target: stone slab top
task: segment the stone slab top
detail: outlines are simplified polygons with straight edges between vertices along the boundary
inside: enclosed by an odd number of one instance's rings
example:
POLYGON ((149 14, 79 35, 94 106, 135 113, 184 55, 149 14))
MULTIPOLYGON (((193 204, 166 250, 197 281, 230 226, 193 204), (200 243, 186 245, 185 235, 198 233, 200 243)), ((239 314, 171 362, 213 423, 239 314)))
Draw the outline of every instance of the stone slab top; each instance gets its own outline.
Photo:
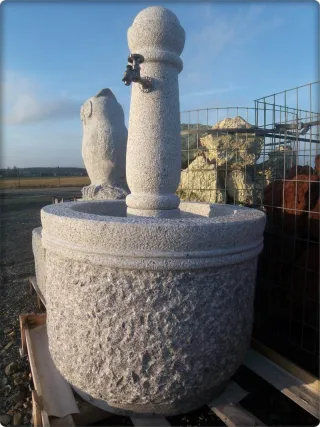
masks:
POLYGON ((64 256, 84 260, 90 258, 91 262, 129 268, 171 269, 180 268, 203 268, 232 262, 236 263, 255 256, 261 251, 263 240, 262 236, 265 225, 265 214, 258 210, 229 205, 213 205, 205 203, 182 202, 180 205, 181 217, 174 219, 143 217, 126 217, 126 201, 91 201, 89 202, 73 202, 46 206, 41 210, 42 232, 42 240, 44 247, 64 256))

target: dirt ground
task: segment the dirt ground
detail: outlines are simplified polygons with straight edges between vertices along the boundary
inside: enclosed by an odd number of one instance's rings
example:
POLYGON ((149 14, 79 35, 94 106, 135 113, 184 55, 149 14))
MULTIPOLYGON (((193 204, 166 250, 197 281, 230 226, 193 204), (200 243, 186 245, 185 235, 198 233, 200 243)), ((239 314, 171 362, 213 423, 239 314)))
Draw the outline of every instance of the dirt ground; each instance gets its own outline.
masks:
POLYGON ((0 189, 22 189, 40 188, 61 187, 77 187, 75 186, 81 187, 85 185, 89 185, 90 181, 88 177, 84 177, 78 176, 74 177, 32 177, 2 178, 0 180, 0 189))
POLYGON ((21 358, 19 352, 20 344, 19 321, 19 314, 26 313, 39 312, 35 296, 30 294, 29 288, 28 277, 34 274, 34 265, 31 236, 33 228, 40 226, 40 211, 43 206, 50 204, 52 197, 81 197, 81 188, 52 188, 50 189, 19 189, 1 190, 0 195, 1 223, 0 291, 0 378, 0 421, 2 425, 30 425, 31 413, 30 391, 31 387, 29 372, 28 360, 21 358))

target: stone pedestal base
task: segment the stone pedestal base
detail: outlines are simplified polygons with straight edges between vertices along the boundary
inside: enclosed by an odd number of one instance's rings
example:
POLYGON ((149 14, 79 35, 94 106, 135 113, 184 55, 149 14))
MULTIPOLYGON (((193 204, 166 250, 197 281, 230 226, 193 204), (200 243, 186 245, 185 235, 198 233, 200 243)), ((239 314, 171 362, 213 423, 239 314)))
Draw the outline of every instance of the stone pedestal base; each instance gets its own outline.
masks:
POLYGON ((257 257, 262 248, 262 235, 265 223, 265 215, 257 210, 232 206, 189 203, 180 203, 181 217, 176 219, 126 216, 126 201, 84 201, 46 206, 41 212, 42 228, 41 242, 46 254, 43 271, 46 283, 47 321, 50 354, 57 368, 70 384, 83 394, 90 403, 113 412, 131 415, 171 415, 186 412, 208 403, 229 379, 240 365, 247 351, 251 336, 257 257))

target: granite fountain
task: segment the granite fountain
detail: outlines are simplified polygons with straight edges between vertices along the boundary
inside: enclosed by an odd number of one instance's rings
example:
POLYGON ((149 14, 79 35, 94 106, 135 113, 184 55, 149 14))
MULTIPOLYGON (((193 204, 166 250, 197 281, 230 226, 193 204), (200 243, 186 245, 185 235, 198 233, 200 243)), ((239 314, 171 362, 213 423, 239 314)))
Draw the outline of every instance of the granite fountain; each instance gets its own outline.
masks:
POLYGON ((132 88, 126 163, 126 176, 130 194, 123 200, 82 201, 46 206, 41 211, 42 232, 37 234, 38 249, 35 253, 47 302, 47 325, 50 353, 57 368, 79 394, 90 403, 111 412, 128 415, 171 415, 187 412, 208 403, 221 392, 232 375, 241 364, 250 343, 252 325, 257 257, 263 246, 264 214, 258 210, 228 205, 214 205, 203 203, 181 202, 175 193, 179 183, 181 162, 178 76, 183 66, 180 56, 185 44, 185 33, 177 18, 170 10, 160 7, 149 7, 139 12, 128 31, 129 59, 123 82, 132 88))

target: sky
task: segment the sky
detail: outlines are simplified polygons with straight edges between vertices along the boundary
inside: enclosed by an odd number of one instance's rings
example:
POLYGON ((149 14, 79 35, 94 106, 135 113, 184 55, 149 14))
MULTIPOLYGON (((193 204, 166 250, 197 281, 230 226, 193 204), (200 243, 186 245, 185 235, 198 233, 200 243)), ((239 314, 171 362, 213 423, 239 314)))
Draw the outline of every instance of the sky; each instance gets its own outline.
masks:
MULTIPOLYGON (((154 5, 167 7, 175 13, 186 32, 186 42, 181 58, 185 66, 179 77, 180 111, 218 107, 254 107, 254 100, 290 88, 319 80, 317 65, 318 57, 319 5, 316 1, 284 2, 233 1, 213 2, 97 2, 93 1, 79 2, 39 2, 5 0, 0 7, 2 33, 1 42, 1 121, 2 127, 0 167, 65 166, 84 167, 81 156, 82 126, 80 118, 80 107, 90 97, 107 87, 111 89, 124 109, 127 124, 129 113, 131 88, 125 86, 121 80, 126 67, 129 51, 127 41, 127 30, 136 16, 143 8, 154 5)), ((215 124, 215 118, 210 119, 210 123, 215 124)))

